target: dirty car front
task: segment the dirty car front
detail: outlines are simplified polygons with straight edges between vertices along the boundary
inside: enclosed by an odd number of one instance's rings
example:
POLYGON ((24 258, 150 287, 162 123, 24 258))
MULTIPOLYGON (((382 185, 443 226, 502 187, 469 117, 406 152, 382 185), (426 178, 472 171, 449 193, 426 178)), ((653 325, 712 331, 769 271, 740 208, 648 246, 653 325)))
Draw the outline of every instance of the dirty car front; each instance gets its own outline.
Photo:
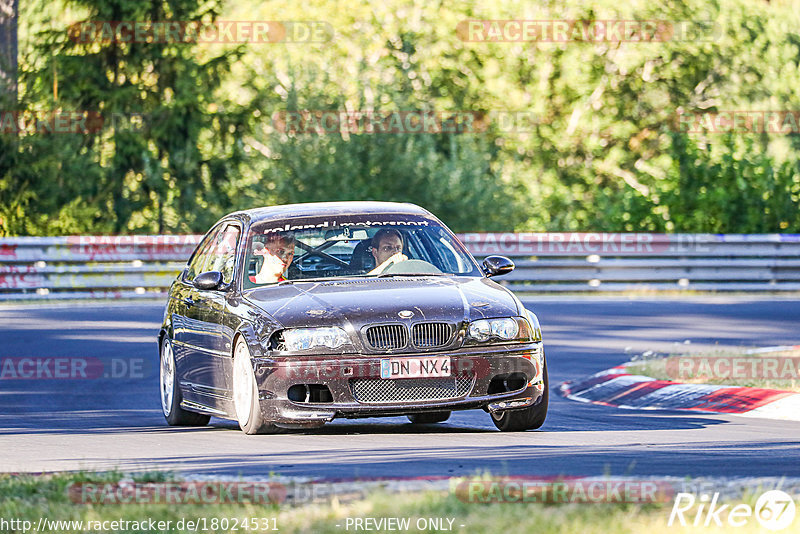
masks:
MULTIPOLYGON (((436 217, 414 205, 381 203, 297 204, 294 218, 269 208, 232 215, 242 229, 235 246, 235 257, 206 262, 205 267, 227 266, 232 270, 229 287, 199 289, 184 277, 173 284, 193 293, 215 292, 220 306, 217 331, 225 340, 213 357, 218 375, 210 389, 188 378, 209 375, 188 364, 185 352, 205 350, 171 338, 163 342, 181 346, 184 366, 178 364, 180 406, 186 410, 235 419, 248 434, 318 426, 337 418, 407 415, 415 423, 443 422, 454 409, 486 409, 500 430, 524 430, 541 426, 547 411, 547 371, 538 320, 510 291, 489 278, 514 269, 507 258, 492 257, 479 266, 458 240, 436 217)), ((175 314, 167 314, 164 332, 182 319, 175 314)))

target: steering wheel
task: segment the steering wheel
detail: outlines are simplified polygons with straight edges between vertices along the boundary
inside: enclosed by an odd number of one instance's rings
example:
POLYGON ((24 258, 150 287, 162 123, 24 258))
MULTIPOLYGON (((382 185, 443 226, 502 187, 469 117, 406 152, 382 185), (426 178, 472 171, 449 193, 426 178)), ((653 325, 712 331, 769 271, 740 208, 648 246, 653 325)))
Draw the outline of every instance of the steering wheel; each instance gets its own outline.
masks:
POLYGON ((382 270, 381 274, 442 274, 442 271, 434 265, 426 261, 417 259, 409 259, 391 264, 382 270))

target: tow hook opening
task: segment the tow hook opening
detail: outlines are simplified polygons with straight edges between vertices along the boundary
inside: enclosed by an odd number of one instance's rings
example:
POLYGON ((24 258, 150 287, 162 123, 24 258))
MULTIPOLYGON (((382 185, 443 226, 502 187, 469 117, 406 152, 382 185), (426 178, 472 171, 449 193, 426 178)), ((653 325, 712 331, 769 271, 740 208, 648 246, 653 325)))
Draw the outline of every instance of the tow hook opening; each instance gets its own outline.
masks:
POLYGON ((330 390, 326 385, 318 384, 295 384, 288 389, 287 394, 288 399, 297 403, 333 403, 333 398, 330 390))
POLYGON ((528 382, 527 376, 523 373, 519 372, 513 372, 515 373, 500 374, 493 377, 490 382, 488 387, 487 394, 491 395, 515 391, 525 388, 528 382))

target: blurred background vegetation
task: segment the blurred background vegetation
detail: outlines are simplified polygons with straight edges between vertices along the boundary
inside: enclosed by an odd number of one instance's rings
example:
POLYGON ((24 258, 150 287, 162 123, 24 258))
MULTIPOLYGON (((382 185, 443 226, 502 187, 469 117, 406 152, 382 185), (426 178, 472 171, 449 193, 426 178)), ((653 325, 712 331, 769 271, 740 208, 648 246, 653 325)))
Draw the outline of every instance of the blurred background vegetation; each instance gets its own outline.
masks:
POLYGON ((19 92, 16 104, 6 93, 1 109, 98 111, 106 117, 142 114, 140 124, 109 123, 93 134, 0 135, 0 235, 56 235, 86 233, 201 233, 228 211, 278 203, 359 199, 415 202, 431 210, 457 231, 511 231, 800 232, 800 135, 680 133, 674 128, 675 113, 723 110, 800 110, 800 15, 795 1, 737 0, 676 0, 665 4, 644 0, 548 1, 525 6, 513 0, 446 2, 399 0, 334 2, 238 0, 30 0, 21 3, 19 18, 19 92), (321 43, 214 44, 75 42, 67 38, 68 25, 84 20, 107 21, 220 20, 325 21, 335 30, 332 41, 321 43), (300 109, 414 110, 534 113, 538 119, 529 131, 505 131, 494 122, 486 132, 454 134, 291 134, 274 129, 270 119, 276 111, 300 109), (649 43, 552 43, 464 42, 455 31, 464 19, 548 19, 710 21, 719 30, 708 38, 649 43))

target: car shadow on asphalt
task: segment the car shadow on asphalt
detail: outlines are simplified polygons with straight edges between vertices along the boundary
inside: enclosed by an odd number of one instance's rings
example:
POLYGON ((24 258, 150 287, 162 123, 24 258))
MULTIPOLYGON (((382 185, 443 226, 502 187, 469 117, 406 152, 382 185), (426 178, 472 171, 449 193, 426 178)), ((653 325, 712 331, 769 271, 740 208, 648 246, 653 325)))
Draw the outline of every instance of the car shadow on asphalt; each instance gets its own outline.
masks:
MULTIPOLYGON (((20 403, 9 412, 0 415, 0 435, 49 434, 122 434, 212 432, 241 432, 237 422, 213 417, 208 427, 167 427, 160 409, 141 409, 117 407, 104 409, 86 406, 70 410, 55 410, 46 403, 20 403)), ((728 416, 669 410, 633 410, 575 402, 556 395, 555 389, 551 388, 549 412, 546 423, 541 429, 527 432, 581 432, 602 431, 612 433, 647 430, 688 430, 729 423, 728 416)), ((405 416, 348 419, 340 418, 315 429, 289 429, 278 435, 296 435, 419 434, 475 434, 498 433, 488 413, 478 410, 453 411, 447 422, 435 424, 411 424, 405 416)))
MULTIPOLYGON (((500 442, 482 445, 449 445, 433 446, 412 442, 413 436, 385 445, 372 443, 363 447, 299 449, 292 447, 264 452, 263 446, 254 446, 261 441, 274 445, 274 436, 264 436, 262 440, 255 438, 253 451, 245 454, 226 454, 130 458, 115 460, 116 469, 127 471, 146 465, 152 470, 175 470, 198 476, 222 476, 264 480, 278 476, 312 477, 321 482, 332 479, 383 477, 412 478, 491 475, 656 477, 663 476, 693 477, 712 476, 754 476, 752 465, 741 458, 760 455, 758 477, 800 476, 800 463, 786 461, 794 456, 797 442, 746 442, 703 444, 685 441, 667 444, 545 445, 504 445, 500 442)), ((86 458, 86 463, 105 462, 109 460, 86 458)))
MULTIPOLYGON (((200 432, 241 434, 239 426, 235 421, 213 418, 207 427, 169 427, 164 421, 159 411, 110 410, 105 412, 91 411, 28 413, 22 418, 10 415, 0 416, 0 435, 51 434, 136 434, 149 433, 180 434, 200 432)), ((632 431, 655 430, 692 430, 731 422, 709 414, 702 416, 673 411, 641 412, 604 407, 584 406, 576 413, 560 402, 554 402, 544 427, 525 433, 553 433, 564 432, 577 433, 602 431, 611 434, 632 431)), ((412 424, 404 417, 352 419, 339 419, 315 429, 288 429, 274 437, 297 435, 333 436, 337 435, 436 434, 448 435, 501 433, 494 427, 488 414, 474 411, 455 412, 447 422, 435 424, 412 424)), ((523 433, 509 433, 504 435, 519 435, 523 433)))

